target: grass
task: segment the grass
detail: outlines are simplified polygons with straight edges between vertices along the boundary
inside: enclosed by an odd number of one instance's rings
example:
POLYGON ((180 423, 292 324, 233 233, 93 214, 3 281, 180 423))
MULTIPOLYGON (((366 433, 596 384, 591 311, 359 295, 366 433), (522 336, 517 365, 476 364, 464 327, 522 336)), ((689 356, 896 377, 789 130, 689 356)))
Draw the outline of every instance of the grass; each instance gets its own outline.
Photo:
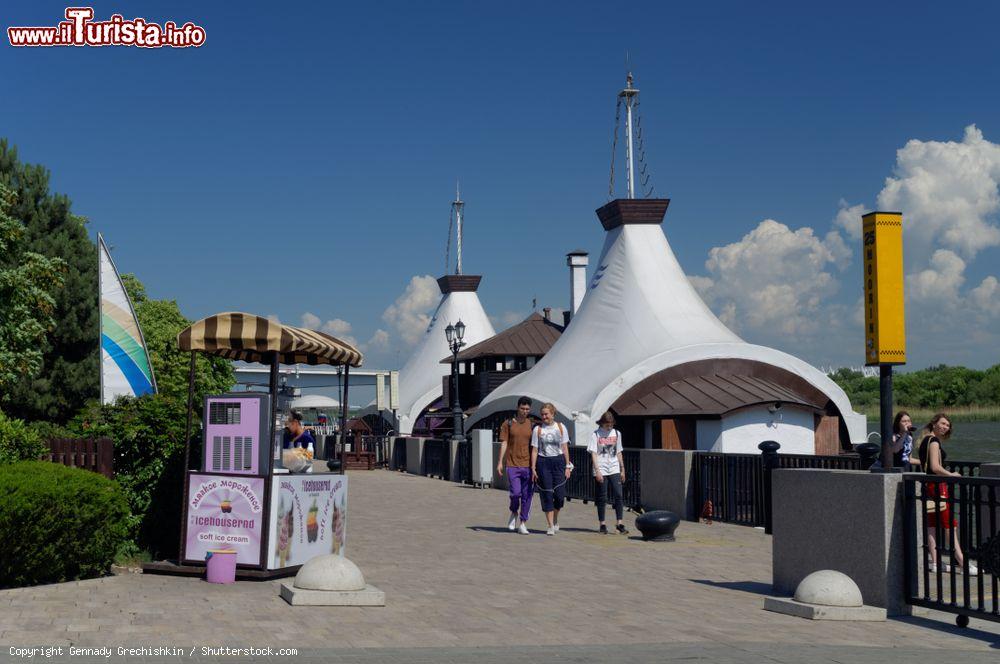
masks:
MULTIPOLYGON (((939 412, 943 412, 954 422, 1000 421, 1000 405, 986 406, 966 406, 936 409, 931 409, 919 407, 910 407, 903 405, 894 405, 893 414, 903 409, 910 414, 916 426, 921 426, 927 423, 933 415, 939 412)), ((855 406, 856 410, 870 418, 877 419, 880 415, 879 406, 874 405, 855 406)))

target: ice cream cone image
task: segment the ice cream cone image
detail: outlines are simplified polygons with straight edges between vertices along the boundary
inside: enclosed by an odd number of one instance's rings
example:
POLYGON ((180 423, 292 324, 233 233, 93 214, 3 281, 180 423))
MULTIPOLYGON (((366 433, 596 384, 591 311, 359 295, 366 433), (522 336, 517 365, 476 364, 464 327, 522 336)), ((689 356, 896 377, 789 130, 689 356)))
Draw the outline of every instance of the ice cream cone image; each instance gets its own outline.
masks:
POLYGON ((319 529, 317 520, 318 510, 315 500, 314 501, 308 512, 306 523, 307 538, 308 542, 314 542, 317 538, 319 529))
POLYGON ((342 508, 335 504, 332 522, 333 537, 331 550, 333 554, 340 554, 343 545, 344 529, 344 513, 342 508))

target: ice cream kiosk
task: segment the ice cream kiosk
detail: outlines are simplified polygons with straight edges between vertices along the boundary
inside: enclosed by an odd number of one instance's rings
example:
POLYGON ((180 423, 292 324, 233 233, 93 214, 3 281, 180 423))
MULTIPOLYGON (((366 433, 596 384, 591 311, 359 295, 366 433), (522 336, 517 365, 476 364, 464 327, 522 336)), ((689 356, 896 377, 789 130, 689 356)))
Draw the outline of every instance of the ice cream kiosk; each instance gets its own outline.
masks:
MULTIPOLYGON (((313 463, 310 452, 302 448, 283 449, 283 419, 287 413, 288 399, 278 387, 279 364, 326 364, 344 367, 344 400, 346 405, 349 368, 361 366, 363 355, 351 345, 321 332, 288 326, 251 314, 228 312, 210 316, 191 325, 177 336, 179 349, 191 352, 185 462, 185 479, 180 548, 180 567, 189 568, 204 566, 207 552, 220 549, 236 550, 238 578, 268 578, 294 574, 303 563, 316 555, 345 552, 348 479, 338 458, 344 446, 335 447, 326 466, 313 463), (270 365, 269 392, 241 392, 204 397, 201 463, 192 470, 190 448, 196 352, 270 365)), ((341 415, 341 430, 346 431, 346 408, 341 415)))

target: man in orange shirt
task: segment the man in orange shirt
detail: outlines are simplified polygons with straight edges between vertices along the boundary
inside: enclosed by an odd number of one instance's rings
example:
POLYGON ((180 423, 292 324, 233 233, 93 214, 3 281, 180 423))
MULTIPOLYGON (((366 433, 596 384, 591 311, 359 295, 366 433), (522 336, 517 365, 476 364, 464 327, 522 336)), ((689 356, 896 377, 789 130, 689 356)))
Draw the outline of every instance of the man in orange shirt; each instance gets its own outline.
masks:
POLYGON ((509 530, 529 534, 526 524, 529 518, 533 491, 530 463, 530 443, 533 425, 529 417, 532 404, 531 399, 522 396, 518 401, 516 417, 503 422, 500 432, 501 447, 497 469, 498 474, 503 474, 505 464, 509 488, 509 504, 510 516, 507 526, 509 530))

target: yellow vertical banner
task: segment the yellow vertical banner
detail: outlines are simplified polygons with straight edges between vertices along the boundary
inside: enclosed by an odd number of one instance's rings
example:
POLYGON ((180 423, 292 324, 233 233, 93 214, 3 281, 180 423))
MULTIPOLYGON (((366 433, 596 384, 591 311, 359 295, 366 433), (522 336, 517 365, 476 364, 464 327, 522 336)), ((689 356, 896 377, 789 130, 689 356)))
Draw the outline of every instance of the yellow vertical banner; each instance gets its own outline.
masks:
POLYGON ((885 212, 877 211, 863 215, 863 264, 865 323, 865 351, 866 365, 905 364, 905 331, 904 286, 902 243, 902 214, 898 212, 885 212))

